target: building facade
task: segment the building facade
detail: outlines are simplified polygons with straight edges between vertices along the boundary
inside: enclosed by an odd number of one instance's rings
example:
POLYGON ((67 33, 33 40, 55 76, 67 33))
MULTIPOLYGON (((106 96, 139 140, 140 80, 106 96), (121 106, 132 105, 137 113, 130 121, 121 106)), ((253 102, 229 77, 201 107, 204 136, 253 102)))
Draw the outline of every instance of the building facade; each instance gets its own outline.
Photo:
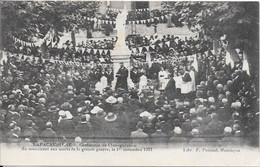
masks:
POLYGON ((162 2, 163 1, 111 1, 107 0, 109 1, 103 1, 101 7, 105 8, 110 7, 108 8, 119 9, 123 9, 124 7, 124 5, 126 5, 126 9, 128 10, 137 9, 145 9, 143 8, 155 9, 155 8, 160 6, 162 2))

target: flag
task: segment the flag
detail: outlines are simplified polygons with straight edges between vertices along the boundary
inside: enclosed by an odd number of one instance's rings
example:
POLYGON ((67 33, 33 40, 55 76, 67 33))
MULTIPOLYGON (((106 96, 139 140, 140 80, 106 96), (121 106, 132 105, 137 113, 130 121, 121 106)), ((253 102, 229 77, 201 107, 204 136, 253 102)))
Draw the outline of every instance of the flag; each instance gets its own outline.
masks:
POLYGON ((248 60, 247 54, 244 50, 243 52, 243 61, 242 70, 247 72, 248 75, 250 75, 249 65, 248 60))
POLYGON ((238 48, 235 49, 235 50, 237 53, 238 55, 240 53, 240 49, 238 48))
POLYGON ((170 41, 167 41, 166 44, 169 48, 170 45, 170 41))
POLYGON ((215 55, 215 51, 214 50, 210 50, 210 52, 214 55, 215 55))
POLYGON ((85 49, 85 47, 82 47, 82 53, 84 53, 85 49))
POLYGON ((136 50, 136 48, 132 48, 133 53, 136 53, 137 48, 136 50))
POLYGON ((207 50, 204 54, 206 55, 207 58, 208 56, 208 52, 207 50))
POLYGON ((198 66, 197 55, 195 54, 193 55, 192 56, 194 61, 193 61, 192 65, 197 72, 198 72, 198 66))
POLYGON ((227 51, 226 54, 226 61, 225 62, 228 66, 230 63, 232 69, 234 66, 234 62, 231 57, 230 52, 227 51))

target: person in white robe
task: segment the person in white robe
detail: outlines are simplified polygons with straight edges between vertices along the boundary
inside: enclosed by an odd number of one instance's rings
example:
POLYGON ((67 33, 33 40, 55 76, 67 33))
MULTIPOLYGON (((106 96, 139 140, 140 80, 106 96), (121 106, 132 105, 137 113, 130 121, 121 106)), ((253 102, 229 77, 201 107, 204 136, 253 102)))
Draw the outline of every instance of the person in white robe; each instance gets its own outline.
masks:
POLYGON ((157 89, 161 91, 161 94, 164 90, 167 84, 166 83, 167 72, 165 71, 163 67, 161 67, 161 69, 158 74, 159 88, 157 89))
POLYGON ((103 87, 101 82, 97 82, 95 85, 95 91, 99 91, 102 95, 103 93, 103 87))
POLYGON ((140 78, 139 85, 139 94, 143 89, 147 89, 147 77, 144 75, 143 74, 140 78))
POLYGON ((103 90, 108 86, 107 77, 103 76, 102 76, 100 80, 103 90))

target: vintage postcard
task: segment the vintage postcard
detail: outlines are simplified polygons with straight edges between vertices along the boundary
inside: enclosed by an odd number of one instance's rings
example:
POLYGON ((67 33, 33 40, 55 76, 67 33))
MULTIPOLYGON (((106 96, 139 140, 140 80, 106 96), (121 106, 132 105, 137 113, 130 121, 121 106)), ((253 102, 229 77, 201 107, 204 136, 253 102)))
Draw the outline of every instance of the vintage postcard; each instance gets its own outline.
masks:
POLYGON ((48 165, 93 166, 231 166, 260 166, 259 133, 259 1, 221 1, 108 1, 1 1, 1 43, 0 72, 1 78, 0 95, 0 165, 48 165))

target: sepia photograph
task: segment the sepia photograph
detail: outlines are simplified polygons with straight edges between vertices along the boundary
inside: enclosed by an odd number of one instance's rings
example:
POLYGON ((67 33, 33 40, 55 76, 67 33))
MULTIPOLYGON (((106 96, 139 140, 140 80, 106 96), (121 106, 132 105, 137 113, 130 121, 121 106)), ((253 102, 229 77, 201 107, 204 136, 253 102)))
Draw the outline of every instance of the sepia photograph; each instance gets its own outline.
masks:
POLYGON ((0 56, 0 74, 1 78, 0 91, 0 165, 113 165, 137 165, 141 166, 168 165, 230 165, 243 166, 260 165, 259 151, 259 1, 253 1, 101 1, 1 1, 0 56))

